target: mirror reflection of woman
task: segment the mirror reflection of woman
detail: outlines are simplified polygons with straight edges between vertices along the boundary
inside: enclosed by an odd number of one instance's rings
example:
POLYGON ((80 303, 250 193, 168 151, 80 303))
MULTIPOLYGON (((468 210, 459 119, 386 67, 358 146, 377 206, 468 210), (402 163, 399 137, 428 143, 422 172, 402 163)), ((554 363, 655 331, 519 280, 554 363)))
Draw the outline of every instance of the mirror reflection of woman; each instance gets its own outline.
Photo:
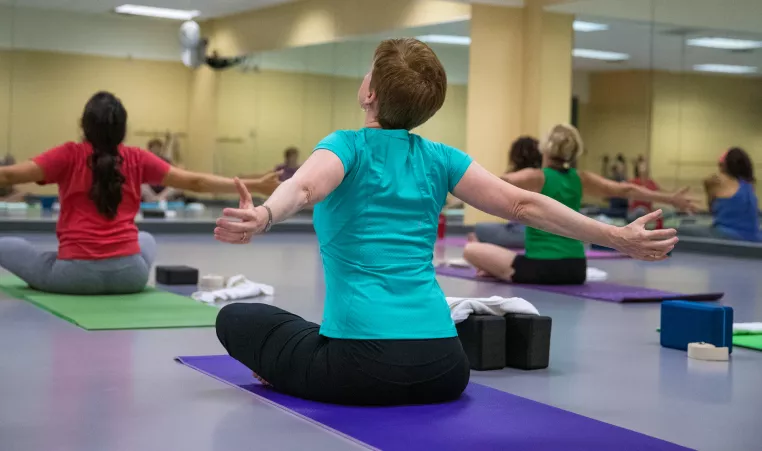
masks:
POLYGON ((680 226, 679 233, 684 236, 688 236, 757 242, 762 241, 762 233, 760 229, 758 198, 755 191, 756 181, 752 160, 746 151, 737 147, 730 149, 721 156, 718 162, 718 172, 704 180, 704 186, 708 204, 713 218, 712 226, 692 225, 680 226))

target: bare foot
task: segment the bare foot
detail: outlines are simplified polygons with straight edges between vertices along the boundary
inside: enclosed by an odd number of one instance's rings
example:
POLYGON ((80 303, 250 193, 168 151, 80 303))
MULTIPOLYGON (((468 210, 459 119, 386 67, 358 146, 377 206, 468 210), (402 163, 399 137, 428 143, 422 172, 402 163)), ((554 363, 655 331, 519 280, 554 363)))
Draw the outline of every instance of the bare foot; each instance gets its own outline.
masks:
POLYGON ((473 232, 472 232, 467 235, 467 242, 478 242, 478 239, 475 233, 473 232))
POLYGON ((264 386, 271 386, 271 384, 257 374, 253 372, 253 376, 264 386))
POLYGON ((479 277, 491 277, 491 275, 487 272, 483 270, 479 269, 478 269, 476 273, 476 276, 479 277))

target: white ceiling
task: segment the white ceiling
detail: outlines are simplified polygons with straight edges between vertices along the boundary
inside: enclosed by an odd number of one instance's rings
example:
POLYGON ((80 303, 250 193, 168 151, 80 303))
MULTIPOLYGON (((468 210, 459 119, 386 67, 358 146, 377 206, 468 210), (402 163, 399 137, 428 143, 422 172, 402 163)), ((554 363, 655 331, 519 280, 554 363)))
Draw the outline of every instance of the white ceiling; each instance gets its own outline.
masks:
POLYGON ((0 0, 0 5, 70 11, 86 13, 104 13, 113 11, 115 7, 125 4, 135 4, 186 10, 199 10, 202 18, 218 17, 288 2, 296 0, 0 0))

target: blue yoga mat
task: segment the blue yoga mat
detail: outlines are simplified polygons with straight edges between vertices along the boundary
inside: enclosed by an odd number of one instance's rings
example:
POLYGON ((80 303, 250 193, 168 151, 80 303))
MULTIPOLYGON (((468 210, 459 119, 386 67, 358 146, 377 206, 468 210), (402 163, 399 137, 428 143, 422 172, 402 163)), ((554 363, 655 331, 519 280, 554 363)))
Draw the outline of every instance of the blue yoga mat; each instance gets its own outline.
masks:
POLYGON ((689 449, 668 442, 474 383, 470 383, 462 397, 451 403, 432 405, 388 407, 361 407, 333 405, 304 400, 281 394, 260 384, 254 379, 250 370, 229 356, 211 356, 178 357, 176 361, 232 386, 242 389, 278 407, 365 446, 386 451, 411 450, 463 451, 467 450, 596 451, 672 451, 689 449))

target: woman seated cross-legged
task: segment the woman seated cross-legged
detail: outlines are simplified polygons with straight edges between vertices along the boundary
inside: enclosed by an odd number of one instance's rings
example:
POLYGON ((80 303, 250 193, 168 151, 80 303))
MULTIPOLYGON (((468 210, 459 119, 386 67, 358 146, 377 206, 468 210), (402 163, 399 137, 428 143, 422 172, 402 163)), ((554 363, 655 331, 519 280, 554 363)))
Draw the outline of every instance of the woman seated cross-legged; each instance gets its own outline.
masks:
POLYGON ((677 242, 675 230, 646 231, 641 222, 619 228, 590 219, 550 198, 503 182, 460 151, 409 132, 424 123, 442 107, 447 89, 446 73, 433 50, 416 39, 384 40, 376 50, 371 69, 359 88, 359 103, 366 113, 364 129, 336 132, 323 139, 291 179, 284 182, 262 206, 254 207, 246 189, 241 185, 241 204, 239 209, 226 209, 224 214, 240 221, 219 218, 215 238, 230 244, 243 244, 309 205, 315 205, 314 219, 325 275, 325 306, 321 326, 273 305, 241 303, 225 306, 217 316, 217 336, 230 355, 250 368, 264 382, 280 392, 322 402, 362 405, 383 405, 436 403, 458 399, 469 381, 469 364, 459 340, 445 297, 437 282, 432 256, 437 235, 438 217, 449 193, 488 213, 570 238, 599 243, 647 260, 662 260, 677 242))
MULTIPOLYGON (((504 175, 503 179, 518 187, 544 195, 557 201, 575 211, 579 211, 583 193, 604 197, 628 198, 669 204, 681 209, 692 211, 696 208, 693 200, 687 196, 687 187, 675 193, 656 191, 635 184, 610 180, 591 172, 574 170, 576 159, 582 154, 583 144, 577 129, 569 125, 555 125, 541 146, 543 157, 543 169, 530 168, 504 175)), ((469 243, 464 250, 464 258, 476 268, 481 276, 493 276, 500 279, 517 283, 555 285, 571 285, 582 284, 586 281, 587 265, 583 242, 577 238, 564 234, 542 230, 529 224, 526 235, 526 254, 520 255, 498 246, 484 243, 469 243)), ((658 211, 639 218, 633 223, 643 227, 650 221, 657 220, 662 212, 658 211)))
MULTIPOLYGON (((31 182, 58 184, 61 208, 57 226, 58 252, 43 252, 23 238, 0 237, 0 266, 28 283, 31 287, 42 291, 69 294, 119 294, 139 292, 145 288, 156 253, 156 244, 152 236, 137 229, 134 219, 140 208, 141 183, 158 184, 196 192, 236 192, 236 186, 232 179, 182 170, 174 167, 148 151, 123 145, 127 124, 127 112, 118 98, 105 91, 94 95, 86 105, 81 120, 84 141, 60 145, 28 161, 0 168, 0 187, 31 182)), ((279 184, 278 175, 273 173, 263 178, 244 182, 246 188, 269 195, 279 184)))

